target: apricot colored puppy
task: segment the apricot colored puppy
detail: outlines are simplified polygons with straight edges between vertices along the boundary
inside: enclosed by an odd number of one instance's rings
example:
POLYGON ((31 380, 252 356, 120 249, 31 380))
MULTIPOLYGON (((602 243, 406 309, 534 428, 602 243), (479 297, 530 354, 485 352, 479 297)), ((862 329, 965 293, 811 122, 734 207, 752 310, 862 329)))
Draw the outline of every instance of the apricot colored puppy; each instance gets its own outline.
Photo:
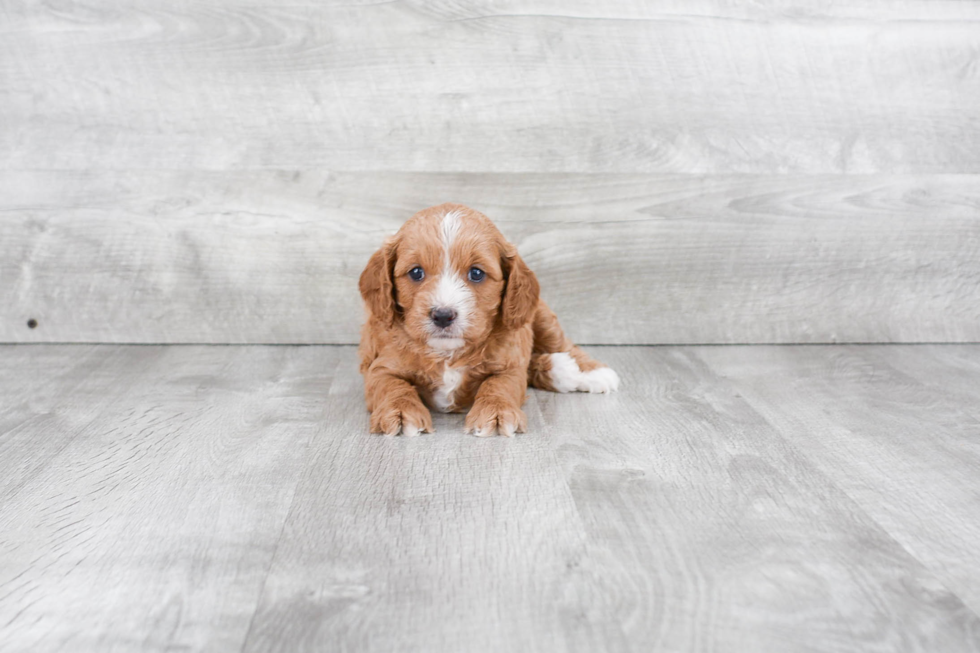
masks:
POLYGON ((429 408, 443 412, 460 412, 468 408, 465 430, 478 436, 508 435, 526 431, 527 421, 522 407, 528 385, 555 392, 608 392, 617 390, 620 380, 614 371, 591 358, 564 336, 555 315, 539 297, 539 282, 515 250, 485 215, 459 204, 444 204, 418 212, 370 258, 358 284, 368 312, 359 351, 371 432, 411 436, 433 431, 429 408))

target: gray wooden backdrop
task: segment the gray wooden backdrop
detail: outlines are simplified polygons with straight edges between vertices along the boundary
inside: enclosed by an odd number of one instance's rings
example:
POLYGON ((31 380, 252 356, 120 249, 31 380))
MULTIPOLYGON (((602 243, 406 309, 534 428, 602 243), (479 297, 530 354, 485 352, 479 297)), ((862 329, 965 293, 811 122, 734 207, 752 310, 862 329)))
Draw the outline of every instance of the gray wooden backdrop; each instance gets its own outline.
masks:
POLYGON ((437 1, 91 0, 87 2, 3 0, 0 17, 0 341, 356 343, 361 311, 355 280, 371 251, 413 211, 443 201, 463 201, 489 214, 520 247, 573 338, 588 343, 908 342, 980 341, 980 2, 944 0, 583 2, 574 0, 437 1))

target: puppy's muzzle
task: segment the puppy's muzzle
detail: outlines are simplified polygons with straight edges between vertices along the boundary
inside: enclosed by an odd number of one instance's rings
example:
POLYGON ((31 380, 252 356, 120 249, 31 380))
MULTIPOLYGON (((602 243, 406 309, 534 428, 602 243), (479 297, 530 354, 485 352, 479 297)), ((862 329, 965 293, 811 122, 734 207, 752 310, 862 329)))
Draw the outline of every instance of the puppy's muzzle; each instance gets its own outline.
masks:
POLYGON ((445 329, 449 327, 455 320, 457 316, 456 312, 452 309, 440 308, 435 308, 430 313, 430 317, 432 321, 437 327, 445 329))

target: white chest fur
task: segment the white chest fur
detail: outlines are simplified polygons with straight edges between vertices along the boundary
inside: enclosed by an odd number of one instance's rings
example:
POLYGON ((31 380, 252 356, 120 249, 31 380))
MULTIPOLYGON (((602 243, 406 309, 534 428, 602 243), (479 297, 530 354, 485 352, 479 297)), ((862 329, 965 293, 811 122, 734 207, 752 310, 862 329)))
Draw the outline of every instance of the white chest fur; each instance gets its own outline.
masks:
POLYGON ((437 410, 441 412, 447 412, 452 408, 455 398, 455 394, 462 382, 466 367, 454 368, 445 363, 442 378, 442 383, 435 388, 433 394, 433 402, 437 410))

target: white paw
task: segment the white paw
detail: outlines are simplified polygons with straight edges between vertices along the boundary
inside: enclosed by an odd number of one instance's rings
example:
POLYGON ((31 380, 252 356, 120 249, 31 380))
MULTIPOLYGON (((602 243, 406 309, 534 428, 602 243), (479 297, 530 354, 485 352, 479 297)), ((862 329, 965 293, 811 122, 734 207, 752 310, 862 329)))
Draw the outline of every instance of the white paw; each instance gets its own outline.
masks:
POLYGON ((613 369, 606 367, 602 367, 583 374, 584 379, 578 389, 592 393, 607 393, 617 391, 619 386, 620 381, 618 375, 613 369))
POLYGON ((609 393, 618 389, 619 385, 619 378, 615 371, 607 367, 598 368, 588 372, 582 372, 573 358, 567 353, 553 353, 551 357, 551 368, 549 372, 552 384, 558 392, 564 393, 571 392, 609 393))

